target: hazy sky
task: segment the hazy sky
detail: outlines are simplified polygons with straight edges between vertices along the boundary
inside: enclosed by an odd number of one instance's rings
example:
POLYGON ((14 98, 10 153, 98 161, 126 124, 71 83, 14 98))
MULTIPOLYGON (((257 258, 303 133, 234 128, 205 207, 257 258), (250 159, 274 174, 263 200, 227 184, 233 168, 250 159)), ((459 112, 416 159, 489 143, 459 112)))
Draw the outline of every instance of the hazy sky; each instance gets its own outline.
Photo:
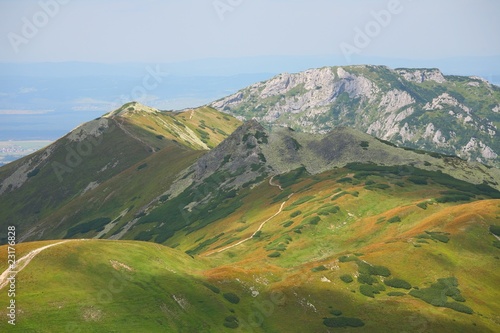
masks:
POLYGON ((52 61, 123 62, 167 62, 194 59, 280 55, 296 56, 309 55, 354 55, 415 59, 430 59, 454 56, 483 56, 500 55, 500 1, 494 0, 191 0, 0 0, 0 62, 23 61, 31 62, 52 61))

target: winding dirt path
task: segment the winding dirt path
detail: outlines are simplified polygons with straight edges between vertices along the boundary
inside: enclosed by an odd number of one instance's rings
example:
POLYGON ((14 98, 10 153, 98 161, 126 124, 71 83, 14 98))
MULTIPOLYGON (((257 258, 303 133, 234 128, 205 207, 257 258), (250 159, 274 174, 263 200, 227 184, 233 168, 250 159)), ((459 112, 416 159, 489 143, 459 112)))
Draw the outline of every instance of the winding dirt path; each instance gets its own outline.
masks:
POLYGON ((7 278, 11 276, 11 274, 17 275, 21 271, 28 265, 35 256, 44 250, 51 247, 64 243, 71 241, 70 239, 63 241, 48 245, 31 251, 26 255, 16 261, 15 271, 11 272, 10 268, 7 268, 0 276, 0 290, 8 284, 7 278))
POLYGON ((279 187, 280 190, 283 191, 283 189, 281 185, 279 184, 274 183, 273 180, 275 176, 272 176, 269 180, 269 185, 272 186, 279 187))
MULTIPOLYGON (((204 256, 208 256, 215 253, 220 253, 229 249, 237 246, 240 245, 245 242, 250 240, 263 228, 265 224, 278 215, 282 212, 283 208, 286 203, 294 194, 295 193, 291 193, 284 202, 282 202, 277 212, 273 215, 261 223, 258 229, 250 236, 242 240, 241 240, 234 244, 230 245, 218 250, 212 251, 206 254, 204 254, 204 256)), ((275 176, 271 177, 269 181, 269 185, 272 186, 279 187, 282 192, 283 188, 278 184, 273 183, 272 181, 274 177, 275 176)))

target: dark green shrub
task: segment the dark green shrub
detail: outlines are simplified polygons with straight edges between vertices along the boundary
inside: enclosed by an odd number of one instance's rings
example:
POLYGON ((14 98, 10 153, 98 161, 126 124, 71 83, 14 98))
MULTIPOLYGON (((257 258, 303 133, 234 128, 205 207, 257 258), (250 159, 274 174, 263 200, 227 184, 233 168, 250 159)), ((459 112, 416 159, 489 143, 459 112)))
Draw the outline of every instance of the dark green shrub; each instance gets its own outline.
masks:
POLYGON ((230 316, 226 317, 224 322, 223 325, 228 328, 235 329, 239 327, 239 323, 238 319, 234 316, 230 316))
POLYGON ((341 275, 340 278, 343 282, 348 283, 350 283, 354 281, 352 276, 348 274, 343 274, 345 275, 341 275))
POLYGON ((290 217, 293 218, 300 215, 301 214, 303 213, 299 210, 297 210, 290 214, 290 217))
POLYGON ((458 195, 445 195, 441 197, 434 199, 439 203, 457 202, 462 201, 470 201, 470 196, 466 195, 462 195, 456 194, 458 195))
POLYGON ((101 217, 103 218, 98 218, 75 226, 69 229, 68 230, 64 238, 70 238, 78 234, 85 234, 91 231, 92 230, 96 231, 101 230, 109 223, 111 222, 111 219, 106 217, 101 217))
POLYGON ((334 315, 335 316, 340 316, 342 315, 342 311, 341 310, 337 310, 333 309, 335 310, 330 310, 330 314, 334 315))
POLYGON ((369 142, 365 141, 361 141, 360 146, 363 148, 368 148, 369 146, 369 142))
POLYGON ((290 226, 295 222, 293 221, 288 221, 284 223, 283 222, 283 227, 285 227, 285 228, 290 226))
POLYGON ((36 168, 31 171, 27 173, 27 177, 30 178, 36 176, 40 171, 40 169, 38 168, 36 168))
POLYGON ((420 202, 422 203, 418 203, 416 206, 424 210, 428 209, 427 208, 428 203, 426 202, 420 202))
POLYGON ((299 168, 291 171, 285 174, 280 175, 275 177, 279 182, 282 187, 288 187, 296 183, 302 178, 309 176, 309 174, 304 166, 299 168))
POLYGON ((322 216, 326 216, 330 214, 334 214, 340 211, 340 209, 338 206, 330 205, 332 204, 328 204, 323 206, 318 210, 317 214, 322 216))
POLYGON ((272 258, 276 258, 282 255, 281 254, 281 253, 277 251, 274 252, 269 254, 268 257, 272 258))
POLYGON ((372 275, 377 275, 386 277, 390 276, 391 272, 390 271, 387 267, 383 266, 371 265, 367 263, 362 261, 358 261, 358 264, 359 270, 361 274, 372 275))
POLYGON ((317 272, 329 270, 323 265, 320 266, 316 267, 315 267, 310 270, 313 272, 317 272))
POLYGON ((408 180, 413 183, 419 185, 427 185, 428 183, 426 178, 425 177, 417 176, 412 176, 408 177, 408 180))
POLYGON ((365 325, 363 321, 357 318, 343 317, 336 317, 332 318, 325 318, 323 322, 324 325, 328 327, 334 328, 351 327, 361 327, 365 325))
POLYGON ((384 283, 388 286, 395 288, 405 289, 410 290, 412 286, 407 281, 400 279, 395 278, 393 279, 385 280, 384 283))
POLYGON ((452 309, 456 311, 468 314, 473 314, 474 312, 471 308, 463 304, 455 302, 447 302, 445 305, 445 307, 452 309))
POLYGON ((497 236, 500 236, 500 226, 492 225, 490 225, 489 230, 492 233, 497 236))
POLYGON ((447 234, 440 232, 430 232, 426 231, 427 234, 433 239, 437 241, 443 242, 444 243, 448 243, 449 239, 449 238, 447 235, 447 234))
POLYGON ((401 218, 399 216, 395 216, 386 221, 389 223, 396 223, 401 222, 401 218))
POLYGON ((365 186, 365 189, 370 190, 382 189, 382 190, 390 188, 390 186, 386 184, 373 184, 375 185, 371 185, 365 186))
POLYGON ((226 300, 233 304, 238 304, 240 302, 240 298, 235 294, 230 292, 228 293, 224 293, 223 296, 226 300))
POLYGON ((450 297, 461 302, 465 302, 465 301, 458 288, 458 280, 454 277, 450 277, 448 278, 443 278, 439 279, 428 288, 416 289, 411 290, 409 294, 414 297, 418 298, 432 305, 439 307, 447 307, 457 311, 471 314, 474 312, 470 308, 460 303, 454 302, 448 302, 448 297, 450 297))
POLYGON ((344 178, 339 179, 338 178, 337 183, 352 183, 353 179, 352 181, 352 178, 348 177, 344 177, 344 178))
POLYGON ((145 168, 149 165, 146 163, 142 164, 137 167, 137 170, 140 170, 145 168))
POLYGON ((321 220, 322 219, 318 216, 311 216, 313 217, 309 217, 303 220, 303 223, 306 224, 317 225, 321 220))
POLYGON ((159 198, 159 202, 163 203, 164 202, 168 200, 170 196, 171 195, 163 195, 159 198))
POLYGON ((202 284, 213 292, 217 294, 221 293, 220 292, 220 289, 213 285, 207 282, 203 282, 202 284))
POLYGON ((370 275, 364 274, 359 274, 359 275, 357 278, 358 282, 362 284, 372 285, 373 284, 378 282, 378 280, 374 277, 370 275))
POLYGON ((375 294, 380 294, 381 288, 378 287, 380 286, 384 287, 381 285, 379 285, 375 286, 366 284, 362 284, 361 286, 360 284, 360 293, 364 295, 365 296, 373 298, 375 297, 375 294))

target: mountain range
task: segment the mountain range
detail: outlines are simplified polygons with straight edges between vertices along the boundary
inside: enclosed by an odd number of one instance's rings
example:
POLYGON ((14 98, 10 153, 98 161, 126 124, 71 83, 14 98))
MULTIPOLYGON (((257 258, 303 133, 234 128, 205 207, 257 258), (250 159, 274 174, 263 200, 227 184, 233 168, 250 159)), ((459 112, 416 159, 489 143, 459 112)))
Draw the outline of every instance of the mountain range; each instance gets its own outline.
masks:
POLYGON ((293 74, 281 74, 267 81, 257 83, 234 94, 212 103, 212 107, 245 119, 254 118, 266 124, 275 124, 313 133, 325 133, 339 126, 348 126, 399 145, 456 155, 465 159, 477 161, 498 167, 500 150, 498 128, 500 124, 500 88, 478 77, 445 76, 437 69, 392 69, 381 66, 352 66, 348 67, 326 67, 293 74))
MULTIPOLYGON (((175 112, 160 111, 133 101, 77 128, 45 149, 0 168, 0 228, 15 226, 18 243, 18 326, 23 332, 108 331, 133 332, 333 332, 341 328, 349 332, 496 332, 500 326, 497 272, 500 244, 500 179, 497 132, 500 88, 479 79, 445 76, 437 69, 393 69, 377 66, 352 66, 315 69, 295 74, 282 74, 206 106, 175 112)), ((7 258, 8 246, 1 246, 0 257, 7 258)), ((7 262, 0 261, 0 270, 8 272, 7 262)), ((8 302, 7 293, 1 293, 0 303, 8 302)), ((0 289, 6 284, 4 275, 0 276, 0 289)))

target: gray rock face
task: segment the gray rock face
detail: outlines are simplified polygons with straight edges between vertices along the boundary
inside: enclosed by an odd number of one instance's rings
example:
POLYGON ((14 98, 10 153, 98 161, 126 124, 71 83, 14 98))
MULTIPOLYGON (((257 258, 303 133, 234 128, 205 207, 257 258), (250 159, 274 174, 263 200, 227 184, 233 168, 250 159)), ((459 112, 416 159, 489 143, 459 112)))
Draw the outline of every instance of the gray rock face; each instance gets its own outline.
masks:
POLYGON ((381 66, 349 66, 345 67, 326 67, 293 74, 284 73, 264 82, 257 83, 230 96, 214 102, 211 106, 221 111, 230 113, 242 119, 256 119, 264 124, 276 124, 290 127, 303 132, 323 134, 338 126, 348 126, 399 145, 456 155, 469 160, 500 166, 500 143, 498 131, 500 124, 500 88, 478 77, 445 76, 437 69, 391 69, 381 66))

